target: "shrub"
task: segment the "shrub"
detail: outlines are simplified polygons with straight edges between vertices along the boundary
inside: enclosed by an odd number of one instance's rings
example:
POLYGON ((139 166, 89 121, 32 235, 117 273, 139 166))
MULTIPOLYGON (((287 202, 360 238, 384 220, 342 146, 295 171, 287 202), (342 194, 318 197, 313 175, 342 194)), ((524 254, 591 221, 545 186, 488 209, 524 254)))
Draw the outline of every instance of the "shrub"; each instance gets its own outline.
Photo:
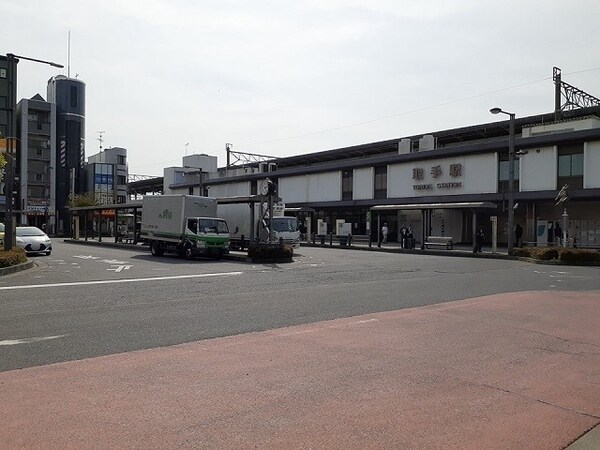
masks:
POLYGON ((282 259, 286 260, 292 258, 293 254, 293 249, 290 245, 270 244, 251 244, 248 249, 248 256, 255 260, 273 260, 282 259))
POLYGON ((513 255, 519 257, 532 257, 531 250, 531 248, 527 247, 525 248, 514 248, 513 251, 513 255))
POLYGON ((531 254, 533 258, 541 260, 547 261, 559 258, 559 252, 558 248, 550 247, 537 247, 531 249, 531 254))
POLYGON ((566 263, 578 264, 589 263, 593 262, 598 263, 600 262, 600 254, 597 250, 577 249, 572 249, 569 248, 565 249, 561 249, 559 256, 559 261, 566 263))
POLYGON ((0 250, 0 267, 8 267, 27 262, 26 254, 24 250, 20 248, 13 248, 11 251, 0 250))

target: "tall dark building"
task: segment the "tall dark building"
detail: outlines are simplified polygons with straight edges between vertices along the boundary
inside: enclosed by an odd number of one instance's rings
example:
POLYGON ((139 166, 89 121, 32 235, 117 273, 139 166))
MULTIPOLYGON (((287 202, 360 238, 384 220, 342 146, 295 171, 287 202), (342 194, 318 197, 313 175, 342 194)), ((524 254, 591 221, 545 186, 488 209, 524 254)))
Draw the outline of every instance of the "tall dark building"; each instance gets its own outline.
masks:
POLYGON ((76 195, 85 192, 85 176, 84 172, 85 154, 85 83, 79 79, 69 78, 63 75, 59 75, 49 79, 47 93, 48 102, 56 103, 56 147, 57 151, 56 160, 56 210, 57 218, 56 225, 58 234, 69 233, 71 229, 69 209, 69 198, 72 193, 76 195))

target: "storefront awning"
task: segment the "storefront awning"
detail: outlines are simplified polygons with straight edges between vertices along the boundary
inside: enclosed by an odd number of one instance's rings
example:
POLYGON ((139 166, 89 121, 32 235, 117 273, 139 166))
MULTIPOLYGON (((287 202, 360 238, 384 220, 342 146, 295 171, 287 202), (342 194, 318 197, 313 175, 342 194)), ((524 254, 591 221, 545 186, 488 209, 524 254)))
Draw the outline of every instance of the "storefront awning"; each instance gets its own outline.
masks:
POLYGON ((373 211, 405 210, 417 210, 440 209, 497 209, 497 205, 491 202, 451 202, 447 203, 437 203, 407 204, 380 205, 369 208, 373 211))

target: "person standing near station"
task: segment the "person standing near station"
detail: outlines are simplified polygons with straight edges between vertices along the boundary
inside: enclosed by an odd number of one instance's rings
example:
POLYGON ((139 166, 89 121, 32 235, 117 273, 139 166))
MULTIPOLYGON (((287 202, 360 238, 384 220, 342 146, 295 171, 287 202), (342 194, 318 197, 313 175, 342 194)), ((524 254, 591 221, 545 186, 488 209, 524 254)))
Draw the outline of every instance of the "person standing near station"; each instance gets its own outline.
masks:
POLYGON ((521 247, 522 243, 522 240, 523 230, 520 224, 517 224, 515 228, 515 238, 516 247, 521 247))
POLYGON ((406 249, 407 248, 407 244, 406 239, 407 241, 407 235, 408 231, 406 227, 404 226, 403 225, 400 231, 401 243, 401 247, 402 249, 406 249))
POLYGON ((483 230, 482 225, 480 225, 476 233, 475 239, 476 243, 475 247, 473 251, 474 253, 478 252, 482 252, 482 247, 484 238, 484 234, 483 230))
POLYGON ((562 241, 563 236, 562 235, 563 233, 558 221, 556 221, 554 227, 554 236, 556 245, 560 246, 562 241))
POLYGON ((382 231, 381 229, 382 235, 382 243, 386 243, 387 242, 388 232, 389 231, 388 228, 387 223, 385 222, 382 227, 382 231))

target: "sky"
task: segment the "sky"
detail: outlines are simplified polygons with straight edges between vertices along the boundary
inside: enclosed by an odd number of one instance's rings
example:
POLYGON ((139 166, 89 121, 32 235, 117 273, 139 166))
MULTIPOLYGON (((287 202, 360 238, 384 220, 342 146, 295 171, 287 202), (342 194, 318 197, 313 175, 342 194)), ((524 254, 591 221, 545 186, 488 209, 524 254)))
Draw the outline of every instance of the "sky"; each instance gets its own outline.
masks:
POLYGON ((86 82, 86 156, 99 152, 99 131, 103 131, 104 147, 125 147, 128 151, 129 173, 160 176, 164 167, 181 165, 184 154, 203 153, 219 157, 218 166, 225 166, 225 143, 230 143, 234 151, 284 157, 498 121, 506 117, 490 115, 489 108, 500 107, 521 117, 554 111, 553 65, 562 68, 562 80, 600 98, 600 2, 596 0, 516 0, 298 0, 294 1, 112 0, 0 0, 3 22, 0 54, 11 53, 64 64, 64 70, 22 60, 18 68, 18 98, 29 98, 38 93, 46 98, 46 83, 51 76, 68 73, 68 35, 70 31, 70 75, 86 82))

